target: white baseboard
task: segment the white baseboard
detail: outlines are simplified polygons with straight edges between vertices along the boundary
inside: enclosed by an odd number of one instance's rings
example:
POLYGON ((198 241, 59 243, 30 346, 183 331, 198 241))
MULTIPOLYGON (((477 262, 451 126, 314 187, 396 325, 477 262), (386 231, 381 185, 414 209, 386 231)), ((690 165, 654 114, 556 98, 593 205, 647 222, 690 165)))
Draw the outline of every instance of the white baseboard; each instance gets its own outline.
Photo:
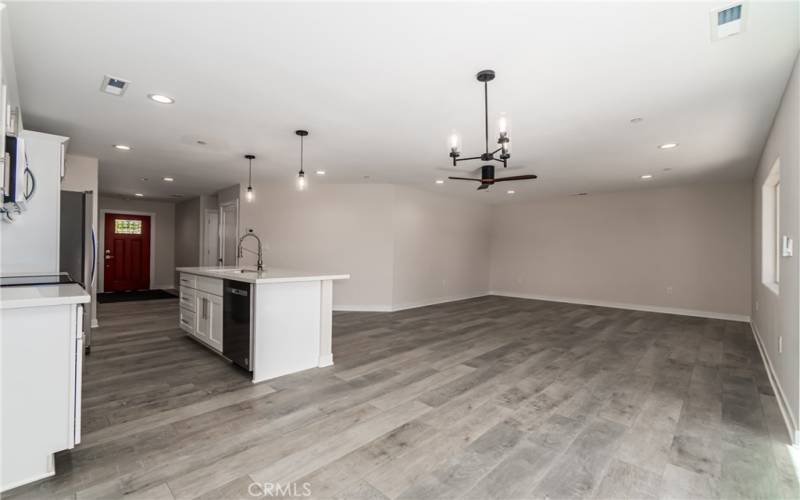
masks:
POLYGON ((333 359, 332 353, 329 353, 324 355, 320 355, 318 363, 318 367, 325 367, 330 366, 334 364, 333 359))
POLYGON ((750 323, 750 316, 699 310, 677 308, 636 304, 622 303, 592 300, 588 299, 572 298, 502 291, 489 291, 490 296, 491 295, 547 301, 568 303, 584 305, 651 312, 716 319, 750 323))
POLYGON ((91 322, 91 328, 97 328, 99 327, 99 323, 97 319, 98 318, 93 318, 91 322))
POLYGON ((489 293, 485 291, 481 292, 441 297, 408 303, 393 305, 392 307, 392 311, 399 311, 433 305, 470 299, 489 295, 489 293))
POLYGON ((332 310, 342 312, 393 312, 451 302, 469 299, 488 295, 488 292, 479 292, 477 293, 440 297, 432 299, 427 299, 415 302, 393 305, 334 305, 332 310))
POLYGON ((392 310, 391 306, 383 305, 333 305, 333 311, 344 312, 391 312, 392 310))
POLYGON ((764 345, 755 323, 751 321, 750 325, 759 351, 764 362, 770 383, 778 401, 778 405, 791 440, 794 445, 800 444, 800 438, 797 428, 796 421, 790 406, 789 406, 783 390, 775 372, 767 351, 764 345))
POLYGON ((152 285, 151 289, 164 290, 168 290, 175 289, 175 285, 173 284, 157 284, 153 286, 152 285))

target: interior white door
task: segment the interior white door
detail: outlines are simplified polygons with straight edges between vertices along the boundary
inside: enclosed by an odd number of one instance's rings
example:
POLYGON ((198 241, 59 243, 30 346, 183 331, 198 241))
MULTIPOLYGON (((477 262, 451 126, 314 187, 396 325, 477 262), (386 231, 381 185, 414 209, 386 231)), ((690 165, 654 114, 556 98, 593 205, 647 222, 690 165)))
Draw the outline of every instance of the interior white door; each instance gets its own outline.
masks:
POLYGON ((238 261, 237 249, 238 241, 238 204, 235 202, 220 205, 220 241, 222 264, 225 266, 236 266, 238 261))
POLYGON ((214 210, 208 210, 205 215, 204 248, 204 266, 216 266, 220 264, 220 241, 219 220, 220 216, 218 211, 214 210))

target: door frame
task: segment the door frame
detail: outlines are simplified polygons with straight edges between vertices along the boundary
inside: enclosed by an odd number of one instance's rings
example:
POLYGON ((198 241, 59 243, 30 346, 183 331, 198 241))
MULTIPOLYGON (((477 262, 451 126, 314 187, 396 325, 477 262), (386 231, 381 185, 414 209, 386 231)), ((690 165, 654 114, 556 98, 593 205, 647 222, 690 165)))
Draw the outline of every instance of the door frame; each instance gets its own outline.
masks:
POLYGON ((99 210, 98 223, 99 227, 98 231, 99 235, 98 252, 99 269, 98 278, 98 292, 104 292, 104 281, 105 265, 104 261, 105 255, 105 224, 106 214, 134 215, 150 217, 150 275, 149 279, 150 289, 161 289, 163 285, 155 283, 155 270, 156 214, 153 212, 147 212, 127 210, 121 210, 108 208, 99 210))
MULTIPOLYGON (((224 244, 222 236, 223 234, 223 211, 225 207, 233 206, 236 210, 236 226, 235 231, 237 243, 240 236, 239 228, 240 226, 240 212, 239 199, 229 201, 219 204, 218 208, 220 216, 219 220, 220 250, 220 258, 224 260, 224 244)), ((234 266, 238 267, 239 263, 238 253, 235 258, 235 262, 234 266)))
POLYGON ((217 215, 217 232, 216 236, 217 248, 217 254, 218 260, 221 256, 221 223, 220 225, 221 211, 217 208, 208 208, 204 210, 203 225, 203 241, 201 247, 203 254, 202 253, 201 265, 206 266, 219 266, 219 261, 215 262, 212 264, 206 262, 208 236, 206 232, 208 219, 209 215, 217 215))

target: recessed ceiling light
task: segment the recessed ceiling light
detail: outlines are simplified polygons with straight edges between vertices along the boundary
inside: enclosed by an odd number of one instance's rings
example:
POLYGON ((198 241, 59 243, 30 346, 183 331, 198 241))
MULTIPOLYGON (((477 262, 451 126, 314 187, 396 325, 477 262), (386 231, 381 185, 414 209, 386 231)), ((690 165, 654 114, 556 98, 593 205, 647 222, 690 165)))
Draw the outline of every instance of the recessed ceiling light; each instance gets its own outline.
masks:
POLYGON ((134 196, 138 197, 142 197, 145 196, 141 193, 135 193, 134 196))
POLYGON ((666 143, 658 146, 660 150, 661 149, 671 149, 676 147, 679 145, 676 143, 666 143))
POLYGON ((139 179, 141 180, 139 181, 145 182, 149 181, 149 178, 145 177, 143 177, 139 179))
POLYGON ((158 94, 148 94, 148 98, 158 103, 165 104, 171 104, 175 102, 176 101, 172 98, 164 95, 158 94))
POLYGON ((207 142, 203 140, 198 140, 195 142, 199 145, 207 145, 207 142))
POLYGON ((643 122, 645 120, 641 117, 635 117, 630 120, 630 122, 635 124, 643 122))
POLYGON ((512 195, 516 193, 515 192, 514 190, 508 190, 507 193, 508 194, 512 195))
POLYGON ((326 174, 327 173, 323 170, 318 170, 317 169, 316 174, 321 176, 326 174))
POLYGON ((168 182, 173 182, 174 180, 174 178, 172 177, 163 177, 163 181, 168 182))
POLYGON ((653 178, 653 175, 649 174, 644 174, 646 175, 641 175, 640 179, 641 178, 643 180, 649 180, 653 178))
POLYGON ((113 147, 119 150, 126 151, 130 151, 132 148, 130 146, 122 144, 114 144, 113 147))
POLYGON ((434 182, 437 184, 444 184, 444 180, 439 179, 434 182))

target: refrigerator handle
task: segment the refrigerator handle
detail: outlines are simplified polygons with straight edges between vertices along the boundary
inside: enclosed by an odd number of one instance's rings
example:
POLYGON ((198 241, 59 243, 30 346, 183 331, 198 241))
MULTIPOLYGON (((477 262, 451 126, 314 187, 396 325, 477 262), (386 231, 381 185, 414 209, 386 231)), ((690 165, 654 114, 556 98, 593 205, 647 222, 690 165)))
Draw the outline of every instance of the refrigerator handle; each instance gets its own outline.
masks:
POLYGON ((97 258, 97 245, 96 234, 93 226, 91 231, 92 247, 92 259, 91 276, 89 284, 92 289, 95 285, 96 272, 97 258))

